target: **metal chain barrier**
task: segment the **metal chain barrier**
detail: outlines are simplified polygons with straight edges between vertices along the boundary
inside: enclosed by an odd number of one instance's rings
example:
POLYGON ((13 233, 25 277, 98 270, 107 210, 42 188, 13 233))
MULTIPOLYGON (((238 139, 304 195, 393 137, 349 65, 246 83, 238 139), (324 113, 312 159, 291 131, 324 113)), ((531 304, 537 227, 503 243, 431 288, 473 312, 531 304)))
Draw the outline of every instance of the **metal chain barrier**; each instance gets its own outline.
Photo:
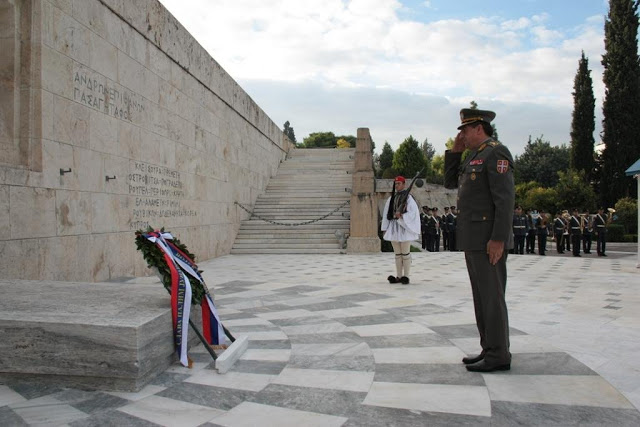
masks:
POLYGON ((250 214, 250 218, 254 216, 259 219, 266 222, 277 225, 292 226, 297 226, 311 224, 319 221, 328 217, 350 203, 349 199, 332 211, 327 214, 315 219, 303 222, 297 223, 284 223, 268 219, 255 214, 249 210, 244 206, 238 202, 233 202, 248 213, 250 214))

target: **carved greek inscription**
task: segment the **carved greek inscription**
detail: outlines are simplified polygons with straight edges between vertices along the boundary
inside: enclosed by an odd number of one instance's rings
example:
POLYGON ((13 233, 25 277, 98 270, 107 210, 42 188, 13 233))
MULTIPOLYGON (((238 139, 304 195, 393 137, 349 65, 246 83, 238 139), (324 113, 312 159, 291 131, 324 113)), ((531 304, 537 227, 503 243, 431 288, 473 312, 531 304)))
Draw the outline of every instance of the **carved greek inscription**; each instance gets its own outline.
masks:
POLYGON ((78 102, 116 118, 132 122, 134 114, 143 112, 145 108, 143 101, 143 97, 128 90, 110 81, 103 76, 84 69, 79 69, 74 72, 73 82, 74 84, 74 100, 78 102))
POLYGON ((179 172, 166 167, 139 162, 132 162, 132 169, 127 178, 130 195, 136 196, 132 215, 131 230, 146 229, 150 224, 154 227, 162 226, 166 222, 171 219, 197 216, 197 211, 182 206, 182 200, 185 196, 184 186, 179 172))

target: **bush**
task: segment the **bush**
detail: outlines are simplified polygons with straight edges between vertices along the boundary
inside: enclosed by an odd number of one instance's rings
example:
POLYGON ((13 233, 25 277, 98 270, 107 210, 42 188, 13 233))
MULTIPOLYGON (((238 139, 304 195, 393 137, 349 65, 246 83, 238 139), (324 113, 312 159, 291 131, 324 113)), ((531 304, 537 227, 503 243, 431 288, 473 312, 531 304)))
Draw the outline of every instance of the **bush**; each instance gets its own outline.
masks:
POLYGON ((624 226, 619 224, 611 224, 607 226, 607 240, 611 242, 623 242, 625 233, 624 232, 624 226))
POLYGON ((623 236, 623 240, 624 242, 633 243, 637 243, 638 241, 638 235, 636 234, 626 234, 623 236))
POLYGON ((613 218, 617 217, 616 222, 622 224, 625 228, 627 234, 637 234, 638 208, 637 200, 630 198, 622 198, 616 202, 615 207, 616 212, 613 218))

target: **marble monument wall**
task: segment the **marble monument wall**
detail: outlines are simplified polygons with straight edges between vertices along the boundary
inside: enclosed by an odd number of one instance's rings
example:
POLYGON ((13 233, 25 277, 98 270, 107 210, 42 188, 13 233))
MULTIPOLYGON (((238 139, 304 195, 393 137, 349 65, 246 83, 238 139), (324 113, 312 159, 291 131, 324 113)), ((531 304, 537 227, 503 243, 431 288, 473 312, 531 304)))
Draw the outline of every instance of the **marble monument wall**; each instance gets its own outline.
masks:
POLYGON ((291 147, 281 130, 157 0, 0 0, 0 257, 0 270, 5 278, 76 281, 104 281, 147 274, 142 256, 135 250, 134 231, 148 226, 166 228, 183 240, 201 261, 228 253, 246 213, 233 204, 237 202, 250 206, 264 189, 291 147))

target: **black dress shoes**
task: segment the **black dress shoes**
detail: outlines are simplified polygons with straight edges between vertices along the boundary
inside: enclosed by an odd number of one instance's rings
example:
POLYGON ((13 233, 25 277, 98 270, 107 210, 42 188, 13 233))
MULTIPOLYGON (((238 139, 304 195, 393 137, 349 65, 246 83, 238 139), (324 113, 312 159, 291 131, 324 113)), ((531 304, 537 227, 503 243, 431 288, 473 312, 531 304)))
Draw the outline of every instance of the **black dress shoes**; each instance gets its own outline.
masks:
POLYGON ((482 354, 478 354, 480 355, 465 357, 462 360, 462 362, 466 365, 468 365, 476 363, 484 359, 484 355, 482 354))
POLYGON ((394 284, 399 282, 400 280, 400 279, 394 276, 391 275, 386 279, 390 282, 388 283, 394 284))
POLYGON ((482 372, 505 371, 510 370, 510 363, 504 364, 488 364, 484 359, 476 363, 467 365, 466 368, 468 371, 477 372, 482 372))
POLYGON ((406 285, 410 283, 410 279, 408 277, 404 276, 399 279, 399 280, 401 284, 406 285))

